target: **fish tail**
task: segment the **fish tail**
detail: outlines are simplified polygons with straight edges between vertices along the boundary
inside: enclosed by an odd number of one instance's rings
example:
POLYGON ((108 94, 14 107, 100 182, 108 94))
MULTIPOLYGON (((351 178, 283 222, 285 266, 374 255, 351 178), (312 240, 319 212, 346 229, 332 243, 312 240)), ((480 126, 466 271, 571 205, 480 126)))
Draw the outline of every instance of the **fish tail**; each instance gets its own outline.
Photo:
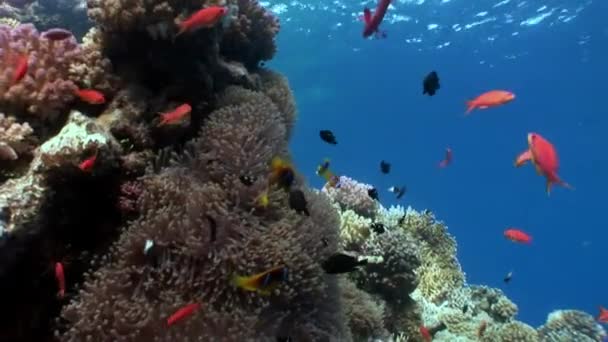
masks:
POLYGON ((547 178, 546 185, 546 190, 547 196, 550 196, 552 184, 552 181, 548 179, 547 178))
POLYGON ((468 100, 467 102, 466 100, 467 111, 466 109, 465 115, 467 115, 476 108, 476 102, 475 104, 474 100, 468 100))

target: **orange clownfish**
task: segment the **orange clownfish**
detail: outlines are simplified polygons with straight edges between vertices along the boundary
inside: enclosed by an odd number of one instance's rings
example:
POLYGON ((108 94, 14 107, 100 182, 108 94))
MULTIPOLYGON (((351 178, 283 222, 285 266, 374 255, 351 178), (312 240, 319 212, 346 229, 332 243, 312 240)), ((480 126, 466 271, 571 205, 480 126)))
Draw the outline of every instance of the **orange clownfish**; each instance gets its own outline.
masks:
POLYGON ((558 175, 559 164, 559 160, 557 152, 554 146, 547 140, 537 133, 528 133, 528 149, 517 156, 515 163, 516 168, 523 165, 528 161, 530 161, 534 164, 538 174, 546 177, 546 191, 548 195, 550 194, 552 185, 557 184, 570 189, 574 189, 571 185, 562 180, 558 175))
POLYGON ((92 89, 79 89, 75 91, 76 96, 77 96, 84 102, 91 104, 102 104, 106 102, 104 95, 104 94, 96 90, 92 89))
POLYGON ((179 30, 175 37, 176 37, 186 32, 192 32, 198 29, 203 28, 210 28, 216 25, 222 17, 228 13, 228 8, 221 6, 209 6, 211 7, 204 8, 196 12, 186 19, 179 24, 179 30))
POLYGON ((182 307, 175 312, 169 317, 168 317, 166 322, 166 326, 169 327, 184 319, 189 316, 193 315, 195 312, 199 310, 201 305, 197 303, 192 303, 182 307))
POLYGON ((161 126, 180 122, 190 114, 192 109, 188 103, 184 103, 171 111, 164 113, 160 113, 161 120, 158 126, 161 126))
POLYGON ((515 228, 510 228, 504 231, 504 236, 508 239, 514 242, 527 244, 531 244, 532 238, 530 235, 523 231, 515 228))
POLYGON ((271 164, 271 174, 269 180, 269 185, 276 184, 280 187, 284 189, 289 190, 295 179, 295 172, 293 166, 289 163, 279 157, 273 157, 271 164))
POLYGON ((475 109, 485 109, 502 105, 510 102, 515 99, 515 94, 511 92, 503 90, 493 90, 484 93, 472 100, 467 101, 467 109, 464 115, 468 114, 475 109))
POLYGON ((264 272, 250 276, 243 276, 233 275, 232 282, 236 287, 249 291, 257 292, 263 295, 270 295, 272 289, 277 286, 282 282, 286 282, 288 279, 288 267, 281 265, 283 266, 278 266, 264 272))
POLYGON ((316 174, 324 178, 329 186, 332 187, 338 187, 339 185, 340 178, 337 176, 329 169, 330 161, 329 159, 326 159, 317 167, 316 174))

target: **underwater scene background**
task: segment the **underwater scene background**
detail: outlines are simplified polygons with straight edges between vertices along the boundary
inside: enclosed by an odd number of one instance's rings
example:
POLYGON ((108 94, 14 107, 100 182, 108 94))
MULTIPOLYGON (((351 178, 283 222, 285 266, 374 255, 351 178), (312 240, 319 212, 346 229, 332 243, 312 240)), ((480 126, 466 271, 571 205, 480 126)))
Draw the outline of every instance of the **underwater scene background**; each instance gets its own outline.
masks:
POLYGON ((608 319, 603 284, 604 221, 608 143, 603 81, 607 77, 608 5, 605 1, 540 1, 384 0, 363 2, 220 0, 7 0, 0 4, 0 301, 0 341, 543 341, 605 341, 608 319))

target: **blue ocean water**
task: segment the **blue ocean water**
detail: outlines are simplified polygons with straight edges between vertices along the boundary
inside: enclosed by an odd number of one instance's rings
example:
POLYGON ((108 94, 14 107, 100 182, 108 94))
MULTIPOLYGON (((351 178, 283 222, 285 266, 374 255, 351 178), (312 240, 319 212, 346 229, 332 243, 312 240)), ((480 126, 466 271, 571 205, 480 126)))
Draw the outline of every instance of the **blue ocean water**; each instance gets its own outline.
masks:
POLYGON ((281 17, 282 29, 278 38, 279 54, 269 65, 289 77, 299 108, 299 119, 291 145, 296 164, 314 186, 321 187, 322 181, 314 172, 321 159, 330 157, 334 171, 378 187, 383 206, 399 204, 432 211, 449 226, 459 245, 458 256, 470 284, 484 284, 502 289, 519 307, 518 319, 537 327, 545 321, 548 313, 556 309, 580 309, 596 316, 598 305, 608 305, 604 259, 608 232, 605 215, 608 211, 608 153, 608 108, 606 101, 608 70, 608 1, 529 0, 479 1, 451 0, 394 0, 382 26, 389 36, 385 39, 362 39, 359 17, 364 6, 375 7, 375 1, 288 1, 274 0, 263 3, 281 17), (560 175, 577 189, 555 188, 549 198, 545 192, 545 182, 529 165, 516 170, 513 165, 514 158, 527 147, 526 133, 536 131, 554 143, 561 157, 560 175), (464 118, 465 100, 491 89, 509 89, 517 95, 516 101, 502 107, 476 112, 464 118), (517 245, 506 240, 502 231, 513 225, 533 235, 532 245, 517 245), (422 78, 433 69, 439 73, 441 88, 435 97, 422 96, 422 78), (323 143, 318 136, 319 129, 331 129, 339 139, 337 147, 323 143), (386 189, 403 183, 408 186, 408 194, 398 203, 386 189), (446 169, 436 168, 447 146, 453 148, 454 162, 446 169), (390 175, 380 174, 379 163, 383 159, 393 164, 390 175), (513 270, 513 280, 506 286, 502 277, 513 270))

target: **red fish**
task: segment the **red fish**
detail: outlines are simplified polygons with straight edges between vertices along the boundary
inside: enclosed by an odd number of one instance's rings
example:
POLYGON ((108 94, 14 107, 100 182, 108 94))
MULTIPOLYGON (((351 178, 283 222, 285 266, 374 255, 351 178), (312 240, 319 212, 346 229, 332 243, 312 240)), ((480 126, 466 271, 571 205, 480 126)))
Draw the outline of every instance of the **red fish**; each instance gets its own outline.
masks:
POLYGON ((472 100, 467 101, 467 110, 465 116, 475 109, 485 109, 502 105, 510 102, 515 99, 515 95, 511 92, 503 90, 493 90, 482 94, 472 100))
POLYGON ((221 18, 228 13, 228 8, 221 6, 209 6, 211 7, 204 8, 196 12, 186 19, 179 24, 179 30, 175 37, 176 37, 186 32, 192 32, 198 29, 203 28, 210 28, 216 25, 221 18))
POLYGON ((599 308, 599 313, 596 319, 601 323, 608 323, 608 310, 601 306, 599 308))
POLYGON ((514 228, 510 228, 504 231, 504 236, 508 239, 514 242, 526 244, 530 244, 532 240, 532 237, 528 234, 521 230, 514 228))
POLYGON ((365 7, 364 12, 363 18, 364 24, 363 37, 366 38, 374 34, 378 36, 386 37, 386 32, 379 32, 379 27, 383 19, 390 4, 391 0, 379 0, 377 5, 376 10, 373 14, 369 8, 365 7))
POLYGON ((101 104, 105 103, 105 99, 104 94, 96 90, 90 89, 80 89, 75 91, 75 94, 83 101, 90 104, 101 104))
POLYGON ((96 150, 95 154, 81 162, 78 166, 79 169, 84 172, 89 173, 91 172, 96 162, 97 156, 97 152, 96 150))
POLYGON ((537 173, 546 177, 546 191, 548 195, 550 194, 552 185, 557 184, 570 189, 574 189, 571 185, 562 180, 558 175, 559 164, 559 160, 557 152, 554 145, 537 133, 528 133, 528 149, 517 156, 515 163, 516 168, 523 165, 528 161, 531 161, 535 166, 537 173))
POLYGON ((423 338, 424 341, 426 342, 430 342, 432 339, 432 337, 429 331, 425 326, 421 325, 419 328, 420 333, 423 338))
POLYGON ((159 126, 170 124, 175 124, 173 123, 180 122, 184 118, 191 113, 191 107, 188 103, 184 103, 173 110, 165 113, 161 113, 161 120, 159 126))
POLYGON ((65 29, 59 28, 52 28, 42 33, 43 37, 52 41, 58 41, 66 39, 74 35, 69 31, 65 29))
POLYGON ((169 327, 175 324, 185 318, 192 315, 193 314, 198 310, 199 310, 201 305, 197 303, 193 303, 186 305, 179 309, 175 312, 169 317, 168 317, 166 322, 167 326, 168 327, 169 327))
POLYGON ((444 160, 440 161, 438 166, 441 168, 445 168, 446 167, 451 163, 452 159, 452 152, 451 148, 447 147, 445 151, 445 155, 444 160))
POLYGON ((13 83, 14 84, 18 82, 23 79, 26 74, 28 70, 28 66, 29 56, 25 54, 19 56, 16 61, 15 68, 12 79, 13 83))
POLYGON ((61 299, 64 298, 65 294, 65 277, 63 264, 60 262, 56 262, 55 265, 55 277, 57 282, 58 290, 57 297, 61 299))

